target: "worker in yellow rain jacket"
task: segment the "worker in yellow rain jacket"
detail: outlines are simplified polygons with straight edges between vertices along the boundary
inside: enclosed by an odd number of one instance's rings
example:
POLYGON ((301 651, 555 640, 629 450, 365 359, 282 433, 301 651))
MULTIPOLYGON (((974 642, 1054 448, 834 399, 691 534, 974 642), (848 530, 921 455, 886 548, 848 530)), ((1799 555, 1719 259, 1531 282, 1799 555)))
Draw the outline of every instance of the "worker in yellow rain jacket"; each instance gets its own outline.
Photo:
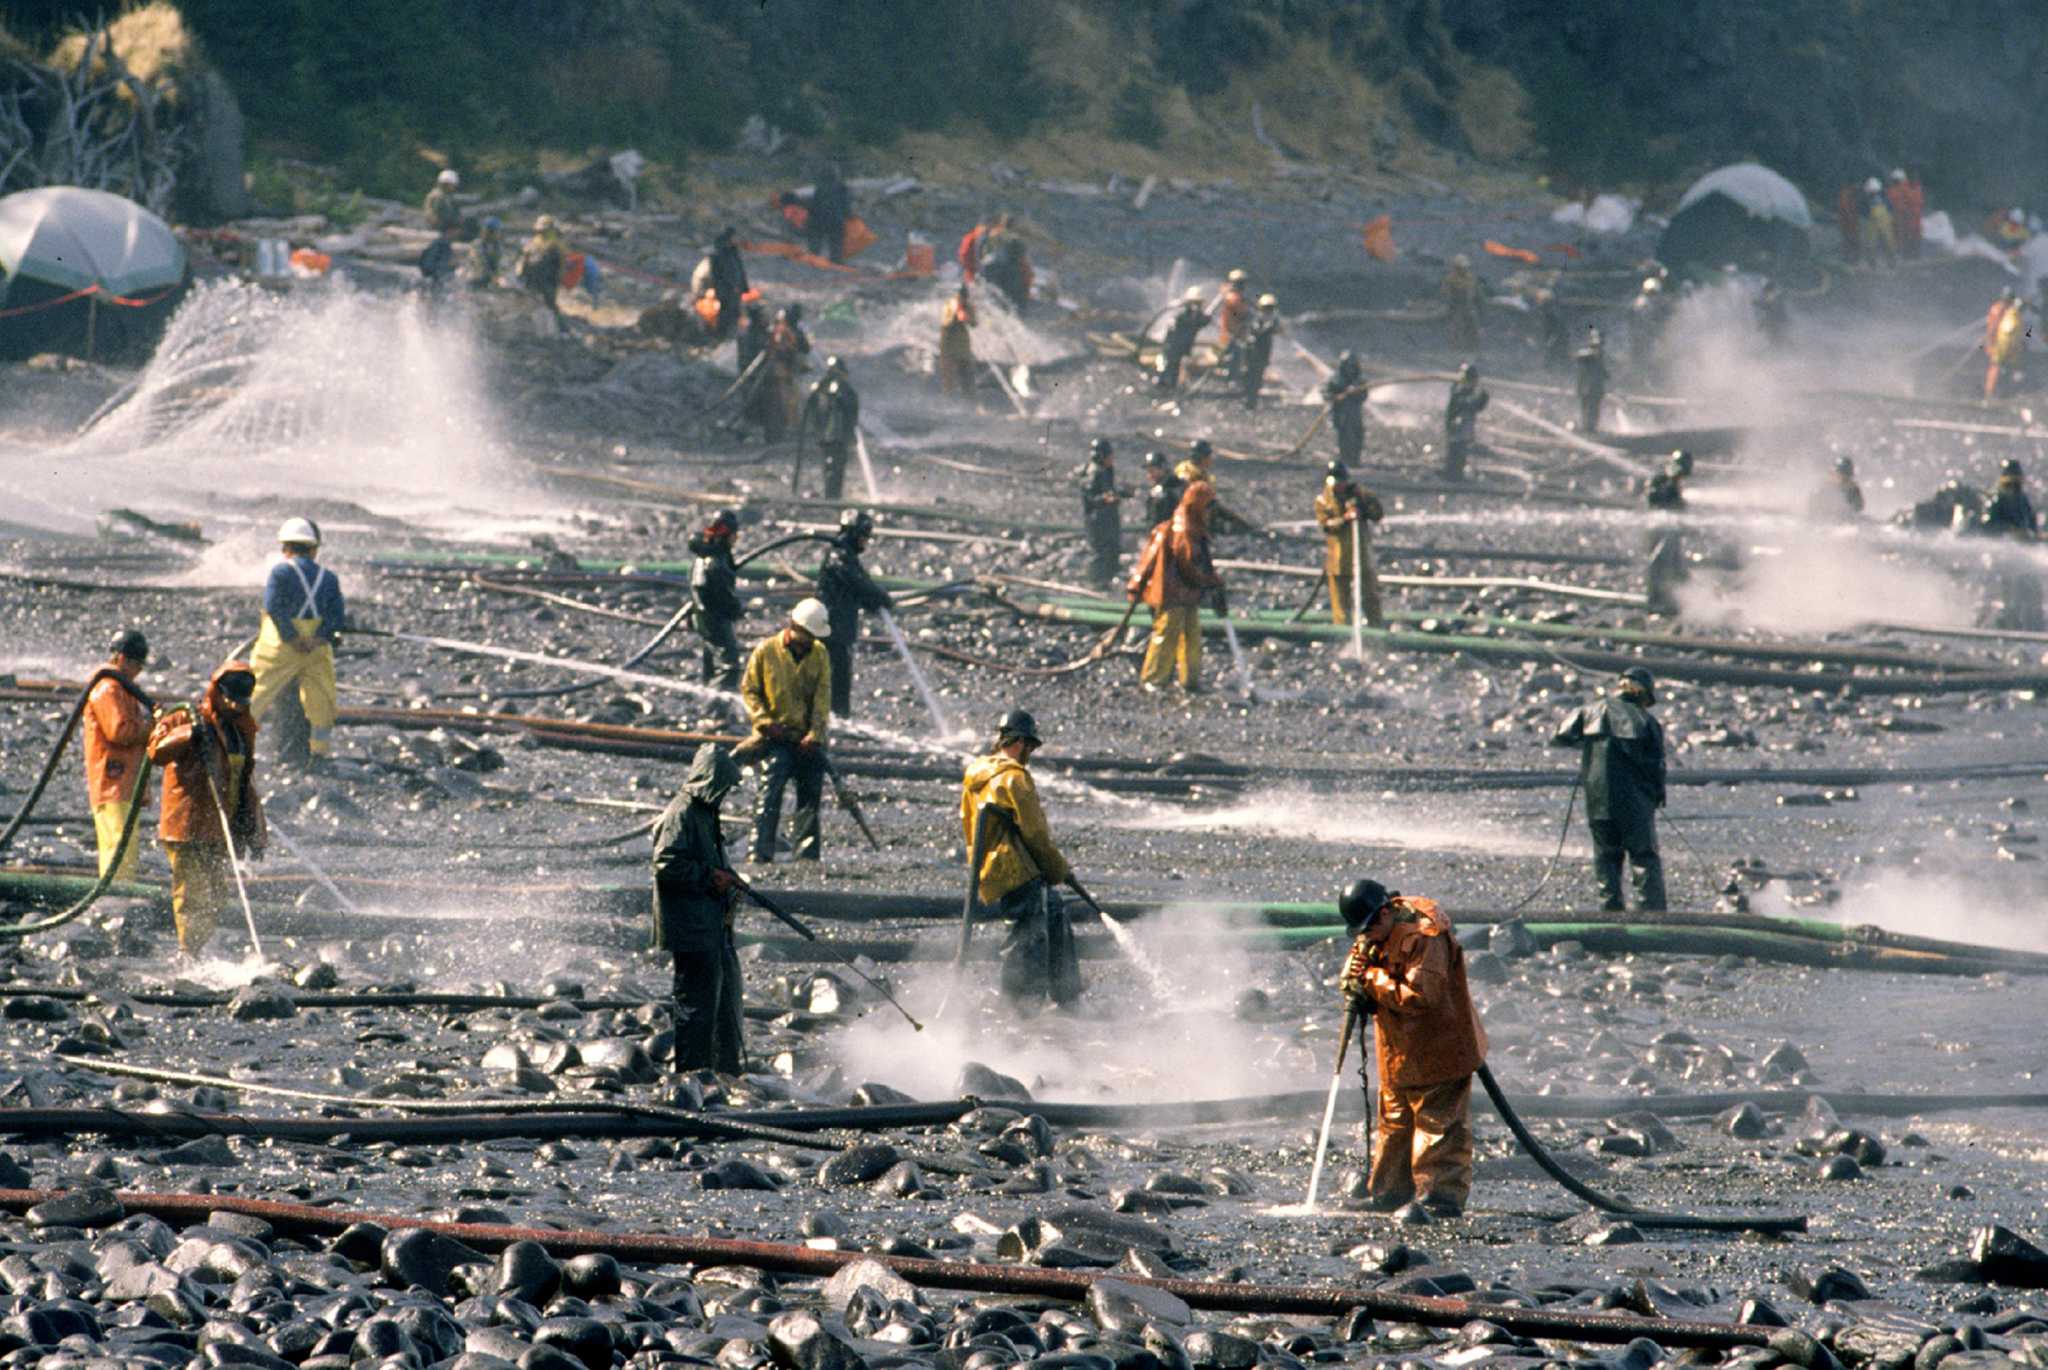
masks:
POLYGON ((1325 570, 1328 582, 1333 622, 1342 626, 1350 623, 1356 569, 1356 586, 1365 624, 1375 628, 1386 627, 1370 541, 1370 526, 1385 517, 1380 499, 1354 481, 1346 465, 1334 460, 1328 466, 1323 490, 1312 503, 1315 519, 1326 540, 1325 570), (1362 561, 1354 561, 1354 552, 1362 554, 1362 561))
POLYGON ((961 821, 971 864, 979 854, 979 865, 970 869, 976 897, 1012 924, 999 977, 1002 994, 1012 1000, 1048 1000, 1063 1007, 1078 998, 1083 988, 1069 919, 1058 886, 1070 882, 1073 872, 1052 839, 1027 762, 1042 743, 1031 713, 1014 708, 1001 719, 993 751, 969 764, 962 780, 961 821))
POLYGON ((262 622, 250 660, 257 682, 249 710, 259 724, 284 689, 294 683, 310 729, 309 749, 314 768, 320 768, 330 753, 337 706, 334 648, 345 623, 346 607, 341 585, 333 573, 315 562, 321 534, 312 520, 294 517, 285 521, 277 534, 283 554, 268 576, 264 596, 262 622))
POLYGON ((831 710, 832 668, 823 642, 832 632, 828 611, 821 601, 808 597, 794 606, 786 626, 754 648, 742 678, 741 693, 753 734, 734 754, 740 759, 761 765, 761 778, 756 797, 750 861, 761 863, 773 862, 784 793, 793 778, 797 790, 792 831, 794 854, 800 860, 820 860, 819 812, 826 769, 825 747, 831 710))

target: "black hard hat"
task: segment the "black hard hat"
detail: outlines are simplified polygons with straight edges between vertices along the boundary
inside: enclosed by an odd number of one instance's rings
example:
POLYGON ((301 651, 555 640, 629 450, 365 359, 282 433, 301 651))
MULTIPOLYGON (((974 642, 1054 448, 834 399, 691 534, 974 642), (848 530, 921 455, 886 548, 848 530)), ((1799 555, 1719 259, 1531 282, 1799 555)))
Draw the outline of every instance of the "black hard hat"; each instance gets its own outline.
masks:
POLYGON ((999 722, 997 731, 999 742, 1025 740, 1037 745, 1043 745, 1033 716, 1029 711, 1019 708, 1013 708, 1004 714, 999 722))
POLYGON ((1340 460, 1331 460, 1326 467, 1326 476, 1341 483, 1349 480, 1350 474, 1348 467, 1340 460))
POLYGON ((1214 453, 1213 445, 1206 439, 1197 438, 1191 443, 1189 451, 1190 457, 1198 462, 1210 459, 1214 453))
POLYGON ((1476 379, 1478 374, 1476 366, 1473 362, 1467 361, 1460 366, 1458 374, 1461 379, 1476 379))
POLYGON ((1162 452, 1156 449, 1146 452, 1143 464, 1147 467, 1166 467, 1170 466, 1169 458, 1162 452))
POLYGON ((116 635, 111 644, 111 654, 139 662, 147 662, 149 655, 149 645, 145 636, 140 630, 131 628, 123 630, 116 635))
POLYGON ((2016 459, 2007 459, 2002 464, 2000 470, 2002 475, 2008 475, 2017 477, 2023 475, 2023 469, 2021 463, 2016 459))
POLYGON ((1853 475, 1855 469, 1853 460, 1848 455, 1842 455, 1837 457, 1834 463, 1834 468, 1837 473, 1845 475, 1853 475))
POLYGON ((831 355, 826 360, 825 367, 826 373, 838 373, 843 375, 848 371, 843 359, 837 355, 831 355))
POLYGON ((1619 679, 1637 685, 1647 691, 1654 689, 1654 679, 1650 671, 1640 666, 1632 666, 1621 671, 1619 679))
POLYGON ((1367 925, 1375 914, 1389 902, 1391 896, 1386 887, 1374 880, 1362 878, 1353 882, 1339 896, 1338 909, 1348 929, 1355 933, 1367 925))
POLYGON ((790 322, 794 322, 802 318, 804 308, 800 302, 792 302, 783 308, 782 312, 790 322))
POLYGON ((737 531, 741 522, 738 510, 731 508, 722 508, 710 520, 709 527, 721 527, 737 531))
POLYGON ((839 526, 842 532, 853 532, 867 533, 873 530, 875 523, 872 513, 862 508, 850 508, 842 510, 839 519, 839 526))
POLYGON ((1671 453, 1667 463, 1668 467, 1679 475, 1688 476, 1694 471, 1694 460, 1692 454, 1687 449, 1677 449, 1671 453))
POLYGON ((1091 456, 1102 457, 1109 457, 1113 455, 1113 446, 1107 438, 1099 436, 1091 440, 1089 447, 1091 456))
POLYGON ((1356 369, 1359 363, 1355 353, 1348 348, 1338 353, 1337 364, 1339 370, 1356 369))
POLYGON ((256 685, 256 678, 253 672, 248 670, 237 670, 222 675, 218 682, 223 694, 238 703, 245 704, 252 698, 256 685))

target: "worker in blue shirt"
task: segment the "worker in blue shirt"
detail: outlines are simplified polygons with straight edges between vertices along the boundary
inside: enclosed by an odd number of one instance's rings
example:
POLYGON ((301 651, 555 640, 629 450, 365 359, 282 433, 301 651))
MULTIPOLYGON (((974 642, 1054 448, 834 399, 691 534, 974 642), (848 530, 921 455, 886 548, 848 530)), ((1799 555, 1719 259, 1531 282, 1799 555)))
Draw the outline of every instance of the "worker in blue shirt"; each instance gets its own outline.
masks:
POLYGON ((317 767, 330 752, 337 707, 334 647, 345 622, 345 602, 338 578, 314 561, 320 542, 319 529, 311 520, 297 517, 285 520, 278 533, 282 557, 271 570, 265 587, 262 621, 251 662, 257 680, 250 711, 259 723, 284 688, 296 681, 299 698, 310 729, 309 750, 317 767))

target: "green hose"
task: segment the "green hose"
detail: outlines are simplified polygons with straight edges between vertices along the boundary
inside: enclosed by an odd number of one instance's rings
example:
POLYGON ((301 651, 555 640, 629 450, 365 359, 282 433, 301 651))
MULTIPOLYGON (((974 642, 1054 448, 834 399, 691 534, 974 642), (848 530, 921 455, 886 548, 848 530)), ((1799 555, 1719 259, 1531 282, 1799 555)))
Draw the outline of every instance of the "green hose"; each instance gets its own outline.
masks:
POLYGON ((121 835, 114 850, 104 863, 104 869, 84 896, 63 910, 39 921, 9 925, 0 923, 0 938, 20 938, 54 929, 78 919, 113 887, 122 861, 131 844, 146 802, 147 786, 153 764, 145 757, 138 772, 137 781, 128 804, 121 835))
POLYGON ((113 679, 147 708, 154 708, 154 701, 113 666, 101 666, 92 676, 81 691, 37 780, 25 801, 4 830, 0 830, 0 851, 10 845, 35 808, 53 777, 65 751, 76 732, 93 690, 103 680, 113 679))

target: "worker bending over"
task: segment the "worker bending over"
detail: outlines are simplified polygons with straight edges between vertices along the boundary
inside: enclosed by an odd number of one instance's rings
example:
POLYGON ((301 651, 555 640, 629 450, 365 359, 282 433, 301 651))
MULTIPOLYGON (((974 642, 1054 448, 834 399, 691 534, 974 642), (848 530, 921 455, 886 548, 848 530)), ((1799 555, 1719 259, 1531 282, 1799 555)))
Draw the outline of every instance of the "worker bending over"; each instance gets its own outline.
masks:
POLYGON ((1002 995, 1013 1000, 1048 1000, 1061 1007, 1077 999, 1083 990, 1070 920, 1058 887, 1071 879, 1071 869, 1052 839, 1027 763, 1042 742, 1031 713, 1015 708, 1001 719, 992 751, 966 767, 961 800, 962 826, 978 900, 993 907, 1012 924, 1000 975, 1002 995))

